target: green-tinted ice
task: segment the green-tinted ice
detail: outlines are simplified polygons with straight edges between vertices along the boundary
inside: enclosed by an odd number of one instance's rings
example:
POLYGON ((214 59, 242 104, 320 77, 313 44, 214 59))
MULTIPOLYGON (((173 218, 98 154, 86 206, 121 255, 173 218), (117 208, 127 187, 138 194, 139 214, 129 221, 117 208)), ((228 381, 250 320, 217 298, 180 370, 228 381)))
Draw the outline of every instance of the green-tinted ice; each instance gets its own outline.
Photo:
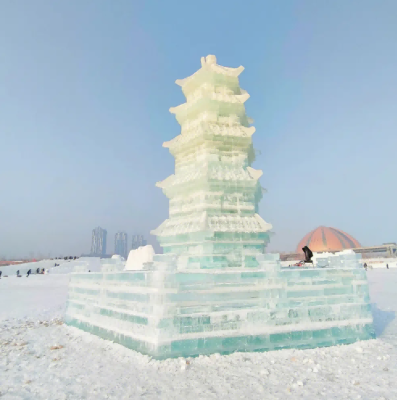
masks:
POLYGON ((142 271, 109 272, 109 266, 98 273, 72 273, 66 319, 67 323, 158 358, 241 351, 261 351, 291 347, 304 348, 348 343, 374 337, 366 276, 355 254, 343 254, 320 263, 325 268, 295 269, 281 269, 278 255, 264 254, 271 226, 258 215, 258 206, 263 190, 258 182, 262 172, 250 167, 255 157, 251 137, 255 130, 245 112, 244 103, 250 96, 239 87, 238 76, 244 68, 227 68, 217 65, 214 55, 202 59, 202 68, 193 75, 176 83, 181 86, 188 102, 171 110, 181 125, 181 134, 165 144, 175 158, 175 173, 159 184, 170 201, 169 218, 154 231, 164 250, 164 254, 156 255, 153 262, 142 271))
POLYGON ((175 82, 181 86, 187 102, 170 110, 181 125, 181 134, 172 140, 164 144, 175 158, 175 174, 157 184, 170 200, 169 218, 154 231, 166 254, 170 253, 178 256, 178 269, 219 269, 237 267, 258 267, 257 254, 263 252, 268 241, 271 225, 265 222, 258 214, 258 206, 263 190, 259 182, 262 171, 253 169, 251 165, 256 157, 251 138, 256 129, 250 126, 251 120, 246 116, 244 104, 249 97, 248 93, 240 88, 238 77, 244 68, 227 68, 217 65, 214 55, 202 59, 202 68, 190 77, 175 82))

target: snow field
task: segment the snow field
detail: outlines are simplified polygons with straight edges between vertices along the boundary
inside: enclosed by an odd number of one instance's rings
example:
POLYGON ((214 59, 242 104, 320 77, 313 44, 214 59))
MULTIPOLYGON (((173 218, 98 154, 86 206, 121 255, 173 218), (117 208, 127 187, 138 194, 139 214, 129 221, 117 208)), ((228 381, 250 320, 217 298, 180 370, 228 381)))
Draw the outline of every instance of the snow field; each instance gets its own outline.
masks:
POLYGON ((375 325, 379 339, 355 343, 351 345, 307 350, 286 350, 263 353, 237 353, 227 356, 214 355, 189 359, 174 359, 163 361, 156 361, 121 346, 62 324, 61 318, 63 314, 67 295, 68 275, 47 275, 24 278, 11 277, 0 280, 0 399, 133 399, 137 398, 154 399, 294 399, 397 399, 397 323, 395 316, 397 305, 397 270, 373 270, 368 272, 375 325))

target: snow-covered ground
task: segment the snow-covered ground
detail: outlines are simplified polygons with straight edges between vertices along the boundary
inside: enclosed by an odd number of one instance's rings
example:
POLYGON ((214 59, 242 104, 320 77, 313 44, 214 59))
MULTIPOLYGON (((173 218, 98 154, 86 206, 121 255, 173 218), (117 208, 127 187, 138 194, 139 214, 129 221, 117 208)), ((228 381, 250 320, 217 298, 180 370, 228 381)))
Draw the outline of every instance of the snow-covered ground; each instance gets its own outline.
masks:
POLYGON ((80 272, 89 270, 94 271, 99 271, 101 267, 100 257, 80 257, 79 259, 73 260, 51 260, 47 259, 34 262, 23 263, 21 264, 4 266, 0 267, 0 271, 2 272, 2 276, 15 277, 18 271, 21 276, 25 276, 30 269, 32 274, 36 276, 38 268, 40 272, 43 268, 47 273, 54 274, 69 274, 74 271, 75 271, 77 266, 80 272))
MULTIPOLYGON (((379 268, 382 269, 386 269, 388 265, 390 269, 391 268, 397 268, 397 259, 395 258, 374 258, 370 259, 361 259, 360 261, 362 265, 366 263, 369 269, 379 268)), ((289 260, 291 261, 282 261, 280 262, 282 267, 288 267, 293 265, 297 263, 299 261, 295 260, 293 261, 289 260)))
POLYGON ((26 275, 27 271, 30 270, 32 271, 32 274, 36 274, 37 267, 40 271, 43 269, 52 271, 50 270, 62 269, 69 266, 68 274, 72 271, 74 267, 80 263, 80 260, 40 260, 42 261, 24 263, 15 265, 4 266, 0 268, 0 271, 2 271, 3 275, 14 276, 18 270, 21 275, 26 275), (54 267, 55 263, 60 265, 58 267, 54 267))
POLYGON ((147 399, 267 399, 397 399, 397 322, 395 315, 397 308, 397 270, 368 270, 375 323, 378 339, 345 346, 308 350, 287 350, 263 353, 238 353, 228 356, 215 355, 187 360, 154 361, 147 357, 116 344, 63 325, 61 320, 67 296, 68 275, 37 275, 19 278, 12 276, 0 280, 0 399, 8 399, 147 399))

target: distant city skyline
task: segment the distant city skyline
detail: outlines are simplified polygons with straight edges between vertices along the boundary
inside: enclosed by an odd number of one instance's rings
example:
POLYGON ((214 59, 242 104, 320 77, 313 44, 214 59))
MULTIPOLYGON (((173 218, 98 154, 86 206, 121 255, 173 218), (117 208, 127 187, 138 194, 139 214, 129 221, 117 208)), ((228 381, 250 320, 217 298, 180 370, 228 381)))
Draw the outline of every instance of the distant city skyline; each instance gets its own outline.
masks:
POLYGON ((92 230, 92 239, 91 250, 90 254, 95 255, 104 255, 106 254, 107 242, 107 230, 100 227, 97 227, 92 230))
POLYGON ((124 232, 116 232, 115 237, 114 254, 119 255, 125 258, 127 258, 128 254, 128 234, 124 232))
POLYGON ((128 242, 128 233, 124 231, 119 231, 115 233, 114 238, 114 250, 107 249, 107 237, 108 233, 106 229, 99 226, 92 230, 91 250, 89 254, 94 255, 110 255, 117 254, 127 258, 130 251, 138 248, 138 247, 147 245, 147 241, 143 234, 135 234, 131 236, 131 243, 128 242))
POLYGON ((147 241, 145 240, 143 235, 133 235, 132 238, 131 246, 131 250, 134 250, 142 246, 146 246, 147 245, 147 241))

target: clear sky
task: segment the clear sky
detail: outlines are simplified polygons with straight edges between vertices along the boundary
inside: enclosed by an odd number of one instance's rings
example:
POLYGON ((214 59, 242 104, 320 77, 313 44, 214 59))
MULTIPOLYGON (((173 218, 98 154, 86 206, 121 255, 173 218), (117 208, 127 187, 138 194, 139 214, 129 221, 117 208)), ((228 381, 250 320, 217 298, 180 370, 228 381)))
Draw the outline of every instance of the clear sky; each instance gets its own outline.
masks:
POLYGON ((366 246, 396 240, 397 160, 397 1, 350 0, 217 1, 147 0, 45 0, 25 1, 1 0, 0 9, 0 256, 17 257, 30 254, 76 254, 89 251, 92 229, 99 225, 108 230, 108 251, 113 251, 114 233, 119 230, 147 235, 168 216, 168 200, 154 184, 173 173, 173 159, 161 143, 179 134, 179 126, 167 109, 185 101, 182 92, 173 81, 190 75, 200 68, 200 57, 215 53, 219 64, 232 67, 243 65, 246 69, 240 77, 241 86, 252 95, 246 104, 247 112, 255 121, 254 146, 262 152, 253 166, 264 171, 261 183, 268 191, 260 205, 261 216, 273 225, 275 234, 269 250, 293 250, 303 235, 320 225, 336 227, 349 233, 366 246))

